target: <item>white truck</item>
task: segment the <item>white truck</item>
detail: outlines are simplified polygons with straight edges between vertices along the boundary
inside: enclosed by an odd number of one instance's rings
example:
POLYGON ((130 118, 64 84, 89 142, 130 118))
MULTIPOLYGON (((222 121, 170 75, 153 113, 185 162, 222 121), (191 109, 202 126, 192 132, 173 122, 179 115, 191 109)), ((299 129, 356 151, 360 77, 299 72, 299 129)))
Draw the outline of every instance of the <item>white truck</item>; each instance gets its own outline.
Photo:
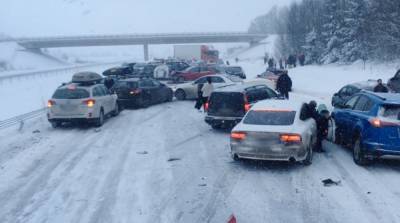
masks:
POLYGON ((219 52, 216 50, 211 49, 211 47, 204 45, 175 45, 174 48, 174 57, 178 59, 191 60, 197 60, 197 61, 201 60, 206 62, 213 63, 217 62, 219 58, 219 52))

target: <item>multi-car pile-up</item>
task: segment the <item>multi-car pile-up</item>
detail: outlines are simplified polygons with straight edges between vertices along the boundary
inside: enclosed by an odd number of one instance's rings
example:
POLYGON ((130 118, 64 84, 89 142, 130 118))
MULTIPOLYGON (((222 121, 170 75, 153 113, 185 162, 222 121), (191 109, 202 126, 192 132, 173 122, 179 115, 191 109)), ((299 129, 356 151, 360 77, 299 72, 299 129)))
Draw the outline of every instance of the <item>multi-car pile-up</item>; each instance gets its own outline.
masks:
MULTIPOLYGON (((329 139, 340 145, 345 145, 352 149, 355 163, 365 165, 378 158, 389 155, 400 155, 400 95, 396 93, 392 86, 389 90, 393 93, 373 93, 377 81, 371 81, 347 85, 332 97, 334 109, 330 121, 330 129, 321 133, 316 117, 327 110, 325 105, 320 105, 318 110, 310 112, 310 105, 302 101, 282 99, 279 93, 275 91, 277 80, 284 71, 278 70, 269 70, 253 80, 245 80, 246 76, 241 67, 216 64, 190 63, 178 60, 166 60, 147 63, 130 63, 104 71, 103 76, 90 72, 83 72, 75 74, 70 82, 59 86, 48 103, 48 121, 56 128, 70 122, 92 123, 98 126, 102 126, 106 117, 117 116, 123 108, 147 107, 155 104, 173 101, 174 96, 177 100, 192 100, 197 99, 200 86, 208 82, 215 88, 204 104, 205 122, 215 129, 231 129, 230 139, 231 155, 234 160, 245 159, 274 160, 298 162, 308 165, 312 163, 313 151, 322 135, 326 136, 328 131, 332 133, 329 139)), ((391 85, 396 85, 396 76, 391 80, 391 85)))

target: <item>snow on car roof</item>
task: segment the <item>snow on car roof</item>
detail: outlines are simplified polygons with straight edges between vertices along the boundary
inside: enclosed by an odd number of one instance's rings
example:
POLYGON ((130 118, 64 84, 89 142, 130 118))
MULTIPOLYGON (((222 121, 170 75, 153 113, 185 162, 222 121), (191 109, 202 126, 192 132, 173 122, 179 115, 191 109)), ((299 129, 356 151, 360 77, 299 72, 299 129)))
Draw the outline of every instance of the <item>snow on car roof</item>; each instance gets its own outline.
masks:
POLYGON ((250 109, 253 110, 272 110, 299 111, 305 102, 296 100, 265 100, 257 103, 250 109))
POLYGON ((241 84, 230 85, 216 89, 215 92, 243 92, 248 88, 249 88, 257 86, 269 86, 266 84, 257 83, 249 82, 245 82, 241 84))

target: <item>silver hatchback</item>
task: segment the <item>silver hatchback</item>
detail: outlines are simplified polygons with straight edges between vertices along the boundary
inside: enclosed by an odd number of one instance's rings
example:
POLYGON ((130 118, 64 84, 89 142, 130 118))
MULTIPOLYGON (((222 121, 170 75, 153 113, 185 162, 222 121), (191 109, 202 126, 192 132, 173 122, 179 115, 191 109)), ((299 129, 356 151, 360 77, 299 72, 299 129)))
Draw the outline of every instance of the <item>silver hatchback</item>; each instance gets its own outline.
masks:
POLYGON ((119 114, 120 109, 117 100, 117 95, 109 92, 109 90, 102 84, 87 85, 75 83, 71 83, 60 87, 56 90, 51 99, 49 100, 47 105, 48 109, 47 114, 48 120, 54 128, 58 127, 66 122, 86 122, 95 124, 97 126, 102 126, 106 117, 110 115, 115 116, 119 114))

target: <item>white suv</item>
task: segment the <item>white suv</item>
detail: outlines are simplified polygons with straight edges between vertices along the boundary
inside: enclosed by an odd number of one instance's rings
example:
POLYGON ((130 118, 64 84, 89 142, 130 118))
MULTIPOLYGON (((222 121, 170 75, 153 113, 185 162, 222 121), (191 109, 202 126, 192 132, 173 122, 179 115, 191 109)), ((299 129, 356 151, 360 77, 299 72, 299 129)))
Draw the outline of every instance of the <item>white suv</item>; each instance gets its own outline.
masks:
POLYGON ((59 87, 48 102, 47 107, 48 107, 47 118, 54 128, 58 127, 66 122, 85 122, 92 123, 99 127, 103 125, 105 117, 109 115, 115 116, 119 114, 120 109, 117 100, 117 95, 112 93, 102 84, 87 85, 76 83, 72 83, 59 87))

